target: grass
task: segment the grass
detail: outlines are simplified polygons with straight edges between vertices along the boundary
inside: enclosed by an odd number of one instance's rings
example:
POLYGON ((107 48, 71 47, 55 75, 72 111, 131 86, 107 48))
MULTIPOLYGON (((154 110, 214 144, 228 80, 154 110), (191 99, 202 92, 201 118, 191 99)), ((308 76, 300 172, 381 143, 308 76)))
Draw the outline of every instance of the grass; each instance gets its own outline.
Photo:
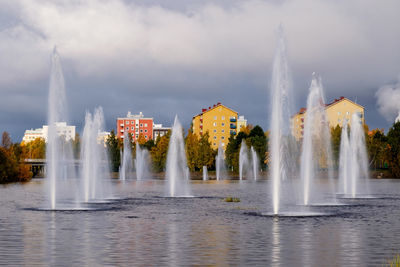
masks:
POLYGON ((226 202, 236 202, 234 203, 240 202, 240 198, 232 197, 228 196, 230 197, 227 197, 223 200, 226 202))

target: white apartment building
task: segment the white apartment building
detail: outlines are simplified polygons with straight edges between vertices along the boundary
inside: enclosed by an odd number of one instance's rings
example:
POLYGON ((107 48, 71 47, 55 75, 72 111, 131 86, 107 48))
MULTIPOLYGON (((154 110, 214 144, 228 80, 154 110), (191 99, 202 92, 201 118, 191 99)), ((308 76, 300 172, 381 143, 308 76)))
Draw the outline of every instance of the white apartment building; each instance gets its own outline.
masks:
MULTIPOLYGON (((49 129, 48 125, 43 125, 43 128, 41 128, 26 130, 23 137, 22 141, 25 143, 31 142, 37 138, 43 138, 47 143, 49 129)), ((56 129, 58 136, 64 136, 66 141, 72 140, 76 140, 75 139, 76 126, 67 125, 67 123, 65 122, 57 122, 56 125, 56 129)))

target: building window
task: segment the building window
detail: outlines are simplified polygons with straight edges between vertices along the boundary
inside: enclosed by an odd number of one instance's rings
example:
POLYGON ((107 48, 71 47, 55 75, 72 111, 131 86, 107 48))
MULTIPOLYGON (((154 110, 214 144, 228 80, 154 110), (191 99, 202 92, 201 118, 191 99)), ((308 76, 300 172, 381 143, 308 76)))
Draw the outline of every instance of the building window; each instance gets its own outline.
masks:
POLYGON ((137 127, 135 131, 137 134, 139 131, 139 129, 137 127))
POLYGON ((145 133, 147 133, 147 129, 145 129, 145 133))
POLYGON ((221 123, 221 126, 225 126, 225 123, 221 123))
POLYGON ((140 132, 142 133, 143 131, 141 128, 140 132))
POLYGON ((134 121, 131 121, 132 126, 134 123, 134 121))
POLYGON ((217 123, 215 122, 214 121, 213 126, 217 126, 217 123))
POLYGON ((134 129, 133 125, 131 128, 132 132, 134 129))
POLYGON ((338 122, 340 122, 340 118, 339 117, 338 122))
POLYGON ((147 135, 145 135, 146 140, 147 139, 147 135))
POLYGON ((218 137, 214 136, 213 139, 216 140, 217 138, 218 137))
POLYGON ((126 130, 129 130, 129 127, 126 127, 126 130))
POLYGON ((225 137, 223 136, 221 138, 223 141, 225 137))
POLYGON ((217 120, 217 116, 214 116, 214 120, 217 120))
POLYGON ((214 129, 213 132, 216 133, 217 131, 218 130, 214 129))
POLYGON ((346 115, 349 115, 349 111, 348 112, 347 110, 346 115))
POLYGON ((216 143, 213 143, 214 146, 216 146, 216 143))
POLYGON ((129 124, 129 121, 126 121, 126 124, 129 124))
POLYGON ((145 123, 144 126, 147 127, 148 125, 149 124, 145 123))
POLYGON ((222 115, 221 120, 225 120, 225 116, 223 116, 222 115))
POLYGON ((225 132, 223 128, 221 131, 223 134, 225 132))
POLYGON ((136 135, 136 139, 138 139, 138 135, 136 135))
POLYGON ((143 127, 143 124, 141 122, 140 127, 143 127))

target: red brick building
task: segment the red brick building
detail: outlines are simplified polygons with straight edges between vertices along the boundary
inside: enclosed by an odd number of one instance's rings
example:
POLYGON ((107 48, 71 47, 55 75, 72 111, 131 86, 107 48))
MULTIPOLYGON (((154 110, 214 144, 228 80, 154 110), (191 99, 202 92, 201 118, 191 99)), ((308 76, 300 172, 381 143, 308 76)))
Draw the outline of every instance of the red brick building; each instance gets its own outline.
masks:
POLYGON ((127 116, 123 118, 117 118, 117 134, 116 134, 118 138, 124 138, 124 133, 127 132, 131 134, 134 142, 139 139, 139 135, 143 135, 146 140, 150 140, 153 139, 153 118, 145 118, 141 111, 140 114, 135 115, 128 112, 127 116))

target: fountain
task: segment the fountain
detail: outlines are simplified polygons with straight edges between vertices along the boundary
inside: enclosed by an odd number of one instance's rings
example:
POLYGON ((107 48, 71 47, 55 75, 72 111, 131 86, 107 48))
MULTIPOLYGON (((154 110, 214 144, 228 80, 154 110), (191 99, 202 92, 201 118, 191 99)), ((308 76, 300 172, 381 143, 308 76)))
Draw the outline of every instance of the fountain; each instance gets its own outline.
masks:
POLYGON ((130 175, 132 171, 132 152, 130 134, 127 132, 124 133, 123 146, 123 150, 121 160, 122 158, 122 163, 119 170, 120 180, 124 181, 128 178, 130 178, 130 175))
POLYGON ((141 148, 139 144, 137 142, 136 145, 136 154, 135 165, 137 180, 144 180, 147 176, 148 178, 149 171, 148 167, 149 155, 148 150, 144 148, 141 148))
POLYGON ((168 192, 170 197, 185 197, 190 196, 189 177, 189 171, 187 165, 186 156, 184 146, 183 134, 182 127, 179 121, 176 115, 170 138, 167 159, 166 179, 168 182, 168 192))
POLYGON ((216 164, 216 180, 220 180, 226 178, 226 171, 224 157, 224 151, 221 143, 220 142, 218 149, 218 153, 215 160, 216 161, 215 166, 216 164))
POLYGON ((359 193, 368 193, 368 179, 369 175, 368 168, 368 164, 365 141, 365 134, 361 117, 359 113, 353 113, 351 123, 350 138, 348 138, 347 125, 343 125, 342 134, 340 156, 340 172, 339 177, 343 190, 344 195, 353 198, 360 197, 359 193), (365 191, 360 190, 361 187, 360 182, 363 177, 365 179, 366 189, 365 191))
POLYGON ((67 122, 67 114, 66 99, 65 84, 59 55, 55 46, 53 52, 49 87, 48 110, 48 135, 46 151, 47 165, 46 178, 46 182, 48 186, 50 209, 54 210, 58 208, 58 201, 62 193, 69 197, 74 190, 69 188, 69 185, 65 182, 69 178, 75 178, 76 175, 71 163, 73 160, 73 156, 71 144, 58 135, 57 130, 57 123, 62 122, 67 122))
POLYGON ((101 201, 106 197, 110 196, 108 191, 106 190, 110 188, 106 183, 109 179, 110 170, 108 165, 109 163, 106 148, 98 142, 98 134, 104 130, 104 120, 103 111, 101 107, 95 109, 93 117, 90 112, 86 112, 84 129, 82 139, 81 153, 82 167, 81 174, 84 192, 83 198, 86 203, 88 202, 101 201))
POLYGON ((248 174, 249 164, 249 160, 248 149, 244 139, 243 138, 241 145, 239 155, 239 179, 242 180, 245 172, 247 176, 248 174))
POLYGON ((203 166, 203 181, 207 181, 208 179, 208 175, 207 166, 203 166))
POLYGON ((257 154, 255 150, 254 151, 254 147, 251 147, 251 154, 252 162, 253 172, 254 180, 257 180, 258 172, 259 168, 258 163, 259 165, 259 159, 257 154))
POLYGON ((272 192, 273 214, 277 215, 279 211, 281 187, 281 180, 286 179, 287 163, 285 160, 288 148, 285 144, 285 135, 289 137, 290 131, 290 109, 291 105, 290 100, 290 87, 291 83, 289 73, 289 69, 287 61, 285 40, 284 40, 282 27, 279 27, 278 34, 277 47, 274 60, 271 85, 271 108, 272 106, 270 127, 271 131, 270 136, 270 153, 271 157, 270 172, 270 176, 272 180, 272 192))
POLYGON ((303 205, 309 205, 311 196, 313 196, 315 202, 316 193, 313 189, 315 174, 316 170, 328 169, 329 184, 332 194, 334 191, 332 170, 331 166, 332 162, 329 125, 327 121, 327 117, 325 109, 325 105, 322 82, 320 78, 313 73, 313 79, 312 79, 307 100, 307 111, 305 115, 305 123, 302 147, 300 171, 300 175, 303 187, 303 205))

